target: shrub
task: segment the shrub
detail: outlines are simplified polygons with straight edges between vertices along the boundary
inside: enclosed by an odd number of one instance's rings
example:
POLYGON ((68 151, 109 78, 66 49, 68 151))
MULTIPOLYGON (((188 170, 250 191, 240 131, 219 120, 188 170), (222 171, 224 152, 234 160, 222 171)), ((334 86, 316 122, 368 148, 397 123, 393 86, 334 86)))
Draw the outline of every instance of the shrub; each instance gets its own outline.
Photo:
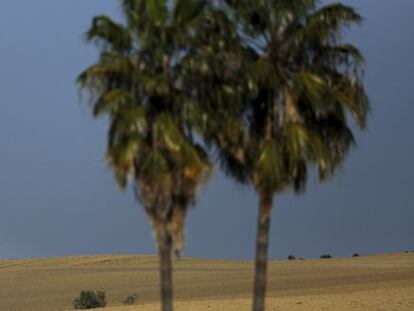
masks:
POLYGON ((329 259, 333 257, 329 254, 324 254, 319 257, 322 259, 329 259))
POLYGON ((137 293, 132 295, 128 296, 123 302, 124 305, 131 305, 135 304, 138 297, 137 293))
POLYGON ((361 256, 357 253, 355 253, 351 256, 354 257, 358 257, 361 256))
POLYGON ((80 296, 73 301, 73 305, 75 309, 91 309, 96 308, 105 307, 107 303, 106 301, 105 292, 101 291, 96 291, 98 292, 87 290, 88 291, 83 290, 82 292, 81 290, 80 296))
POLYGON ((288 258, 288 260, 295 260, 296 259, 295 256, 291 255, 289 255, 288 258))

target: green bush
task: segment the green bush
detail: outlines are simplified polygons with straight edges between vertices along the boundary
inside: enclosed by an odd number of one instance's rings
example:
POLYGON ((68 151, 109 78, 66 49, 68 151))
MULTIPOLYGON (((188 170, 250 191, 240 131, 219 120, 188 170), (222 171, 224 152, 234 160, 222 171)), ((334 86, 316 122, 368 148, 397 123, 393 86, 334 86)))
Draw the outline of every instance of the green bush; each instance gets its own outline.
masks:
POLYGON ((324 254, 319 257, 322 259, 329 259, 333 257, 329 254, 324 254))
POLYGON ((295 256, 291 255, 289 255, 288 258, 288 260, 295 260, 296 259, 295 256))
POLYGON ((351 256, 354 257, 358 257, 361 256, 357 253, 355 253, 351 256))
POLYGON ((73 301, 74 310, 75 309, 89 309, 105 307, 107 303, 106 301, 105 292, 101 291, 96 291, 98 292, 87 290, 88 291, 83 290, 82 292, 81 290, 80 296, 73 301))
POLYGON ((138 297, 137 293, 132 295, 128 296, 123 302, 124 305, 131 305, 135 304, 138 297))

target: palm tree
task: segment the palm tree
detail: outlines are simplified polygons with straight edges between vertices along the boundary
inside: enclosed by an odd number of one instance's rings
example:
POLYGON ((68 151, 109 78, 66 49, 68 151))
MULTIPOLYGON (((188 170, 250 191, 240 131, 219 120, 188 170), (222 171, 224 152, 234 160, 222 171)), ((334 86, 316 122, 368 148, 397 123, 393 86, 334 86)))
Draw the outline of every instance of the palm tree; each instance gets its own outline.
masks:
POLYGON ((304 190, 309 168, 317 166, 321 181, 332 175, 343 162, 355 141, 348 121, 351 117, 355 119, 360 128, 364 129, 369 106, 363 83, 363 57, 356 47, 340 40, 344 28, 360 23, 361 17, 353 8, 340 4, 332 4, 320 7, 317 0, 266 0, 260 1, 238 0, 225 0, 222 7, 237 25, 237 34, 241 43, 244 64, 239 68, 240 85, 246 85, 241 94, 244 108, 236 112, 238 121, 233 124, 239 140, 231 144, 218 144, 226 171, 241 181, 247 181, 253 185, 259 198, 259 213, 257 227, 253 311, 262 311, 265 307, 265 298, 270 220, 274 196, 291 186, 298 192, 304 190))
POLYGON ((107 158, 119 185, 124 190, 130 181, 135 187, 138 198, 153 226, 156 236, 160 260, 162 311, 173 311, 172 268, 171 254, 181 252, 184 237, 183 230, 185 214, 194 203, 199 186, 205 181, 211 168, 207 154, 202 147, 194 138, 192 127, 192 118, 188 117, 187 108, 192 99, 188 90, 183 88, 184 73, 181 64, 184 59, 189 60, 188 52, 195 37, 194 27, 201 18, 205 5, 204 1, 178 0, 170 5, 167 0, 123 0, 121 3, 126 21, 126 25, 115 22, 107 16, 98 16, 93 19, 92 25, 86 35, 87 41, 97 43, 101 50, 99 60, 83 72, 78 79, 80 87, 89 91, 93 112, 96 117, 107 116, 110 122, 108 133, 107 158))

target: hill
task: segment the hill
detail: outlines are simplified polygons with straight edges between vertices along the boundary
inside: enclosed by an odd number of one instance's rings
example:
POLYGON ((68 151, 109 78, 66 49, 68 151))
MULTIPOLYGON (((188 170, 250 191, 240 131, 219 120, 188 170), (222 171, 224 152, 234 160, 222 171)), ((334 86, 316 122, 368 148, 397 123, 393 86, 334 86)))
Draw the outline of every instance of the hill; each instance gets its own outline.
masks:
MULTIPOLYGON (((158 297, 158 262, 156 257, 144 256, 108 255, 22 260, 8 260, 0 261, 0 311, 27 311, 70 310, 73 299, 84 289, 102 290, 106 292, 108 303, 107 311, 128 311, 133 310, 152 311, 159 310, 158 297), (131 307, 122 307, 122 302, 129 294, 138 294, 138 305, 131 307)), ((269 266, 268 310, 414 310, 414 254, 410 253, 334 259, 312 260, 272 261, 269 266)), ((222 311, 250 310, 253 262, 240 261, 208 260, 185 258, 175 261, 176 310, 200 311, 198 310, 222 311)))

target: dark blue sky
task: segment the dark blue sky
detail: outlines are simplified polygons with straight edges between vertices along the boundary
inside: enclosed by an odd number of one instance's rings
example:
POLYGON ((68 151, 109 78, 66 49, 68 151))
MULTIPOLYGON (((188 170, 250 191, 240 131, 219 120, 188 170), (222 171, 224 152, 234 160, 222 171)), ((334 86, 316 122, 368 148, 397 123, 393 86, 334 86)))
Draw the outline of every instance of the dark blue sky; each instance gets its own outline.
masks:
MULTIPOLYGON (((104 161, 106 125, 104 120, 97 121, 92 118, 87 105, 80 102, 75 82, 76 76, 97 58, 96 48, 84 44, 82 37, 94 15, 105 14, 120 16, 116 0, 27 1, 19 0, 1 0, 0 8, 0 258, 51 256, 104 253, 129 253, 150 254, 155 252, 151 229, 131 192, 123 193, 118 190, 104 161)), ((351 41, 361 47, 367 60, 366 84, 373 106, 368 132, 357 133, 358 147, 350 156, 342 172, 328 183, 321 186, 312 179, 305 194, 298 197, 288 193, 276 198, 272 221, 270 254, 272 258, 284 258, 290 254, 305 257, 316 257, 323 253, 330 253, 336 256, 348 256, 354 252, 365 253, 392 252, 414 248, 414 171, 411 164, 414 154, 412 119, 414 112, 414 40, 414 2, 410 0, 350 0, 344 2, 354 5, 365 18, 365 24, 347 34, 351 41)), ((187 241, 184 255, 188 256, 253 259, 257 204, 256 196, 249 188, 236 185, 217 171, 201 193, 197 206, 187 218, 187 241)))

